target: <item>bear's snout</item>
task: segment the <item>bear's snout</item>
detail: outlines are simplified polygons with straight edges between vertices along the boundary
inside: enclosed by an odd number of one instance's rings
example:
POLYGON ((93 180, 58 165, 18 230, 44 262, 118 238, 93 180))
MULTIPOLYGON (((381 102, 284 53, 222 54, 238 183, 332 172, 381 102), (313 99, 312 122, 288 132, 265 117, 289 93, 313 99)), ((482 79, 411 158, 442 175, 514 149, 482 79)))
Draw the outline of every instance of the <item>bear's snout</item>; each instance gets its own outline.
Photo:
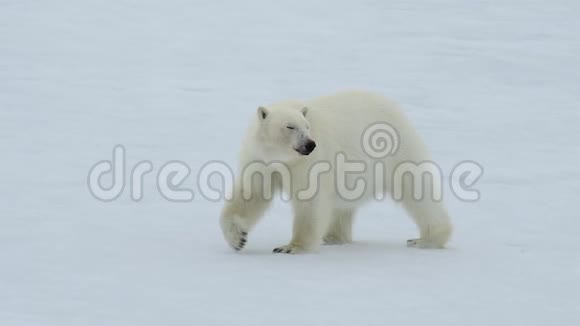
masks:
POLYGON ((312 140, 309 139, 301 146, 297 149, 295 150, 299 153, 303 155, 308 155, 315 149, 316 145, 316 143, 312 140))
POLYGON ((316 145, 316 144, 313 140, 309 140, 305 146, 305 147, 309 154, 310 153, 315 149, 316 145))

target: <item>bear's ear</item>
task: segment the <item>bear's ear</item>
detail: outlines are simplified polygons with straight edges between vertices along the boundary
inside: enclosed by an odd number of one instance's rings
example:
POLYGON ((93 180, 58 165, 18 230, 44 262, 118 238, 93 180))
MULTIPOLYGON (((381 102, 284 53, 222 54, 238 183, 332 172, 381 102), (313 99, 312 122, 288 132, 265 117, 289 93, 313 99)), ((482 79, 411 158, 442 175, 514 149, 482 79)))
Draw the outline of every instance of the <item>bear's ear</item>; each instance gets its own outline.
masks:
POLYGON ((259 106, 261 107, 258 107, 257 113, 260 120, 265 120, 268 115, 269 114, 267 109, 265 107, 259 106))
POLYGON ((304 107, 300 109, 300 111, 305 118, 306 116, 308 111, 308 107, 304 107))

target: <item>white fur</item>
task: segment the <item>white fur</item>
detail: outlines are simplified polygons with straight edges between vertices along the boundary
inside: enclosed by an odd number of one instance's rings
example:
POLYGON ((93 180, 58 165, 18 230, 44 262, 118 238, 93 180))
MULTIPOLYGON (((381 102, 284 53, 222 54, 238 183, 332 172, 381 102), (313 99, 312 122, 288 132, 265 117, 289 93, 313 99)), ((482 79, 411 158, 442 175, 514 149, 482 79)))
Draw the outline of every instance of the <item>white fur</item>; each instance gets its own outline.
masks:
MULTIPOLYGON (((398 163, 406 161, 418 162, 430 160, 429 155, 420 137, 395 103, 379 95, 367 92, 349 91, 305 101, 286 101, 259 108, 244 140, 240 156, 240 176, 245 166, 255 161, 272 162, 282 162, 290 171, 291 185, 285 183, 282 178, 273 177, 274 189, 289 192, 294 212, 293 236, 289 244, 276 248, 274 252, 295 253, 315 250, 323 241, 330 244, 352 242, 352 222, 356 208, 373 198, 372 188, 380 181, 386 193, 392 193, 392 172, 398 163), (369 170, 377 161, 362 150, 361 137, 366 127, 381 121, 387 122, 398 131, 400 139, 399 149, 396 154, 379 159, 387 169, 383 180, 378 180, 369 170), (344 153, 350 161, 354 160, 364 162, 368 168, 364 175, 352 175, 347 178, 347 184, 353 184, 355 178, 363 177, 368 186, 362 198, 352 201, 342 199, 336 192, 335 156, 339 153, 344 153), (321 175, 319 179, 319 189, 315 196, 307 200, 299 200, 297 192, 309 186, 309 170, 316 163, 322 161, 330 162, 333 171, 321 175), (310 155, 301 155, 295 150, 306 143, 311 138, 317 145, 310 155), (289 125, 295 129, 287 129, 289 125)), ((225 203, 221 217, 221 225, 226 241, 238 251, 245 245, 248 233, 267 209, 271 200, 262 196, 264 189, 259 183, 252 183, 250 187, 238 177, 233 194, 233 199, 225 203), (242 196, 243 190, 255 195, 249 198, 242 196)), ((411 196, 404 196, 402 203, 419 228, 420 238, 408 241, 408 245, 423 248, 442 248, 449 239, 452 229, 445 207, 441 202, 431 200, 429 196, 417 201, 411 196)), ((402 186, 412 188, 412 183, 408 182, 402 186)), ((275 165, 268 168, 276 170, 275 165)))

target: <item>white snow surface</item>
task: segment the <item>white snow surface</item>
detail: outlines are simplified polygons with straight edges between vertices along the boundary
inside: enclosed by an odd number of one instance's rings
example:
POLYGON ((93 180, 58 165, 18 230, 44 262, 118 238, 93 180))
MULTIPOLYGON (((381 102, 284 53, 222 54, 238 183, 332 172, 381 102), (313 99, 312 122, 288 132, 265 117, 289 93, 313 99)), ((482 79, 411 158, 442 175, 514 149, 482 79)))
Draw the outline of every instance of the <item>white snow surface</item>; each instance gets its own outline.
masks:
POLYGON ((576 325, 580 323, 579 189, 580 185, 580 1, 465 1, 461 0, 421 1, 295 1, 0 0, 0 325, 487 325, 576 325), (373 203, 358 212, 353 245, 322 247, 318 253, 303 255, 273 255, 270 250, 290 240, 291 208, 279 200, 250 235, 247 248, 238 254, 228 249, 217 223, 222 203, 204 199, 195 188, 195 176, 206 161, 221 160, 235 167, 241 137, 257 106, 288 98, 307 98, 352 88, 381 92, 401 103, 446 174, 461 160, 477 160, 486 172, 476 185, 482 198, 474 204, 458 200, 446 189, 445 198, 455 225, 455 235, 447 250, 419 250, 405 247, 405 240, 418 236, 414 225, 399 206, 392 203, 373 203), (128 171, 138 161, 151 160, 155 171, 146 177, 144 200, 132 202, 127 188, 116 202, 102 202, 92 197, 87 186, 88 169, 99 160, 110 160, 115 144, 126 146, 128 171), (155 175, 162 165, 174 159, 188 163, 193 171, 184 184, 197 193, 192 203, 167 202, 155 188, 155 175))

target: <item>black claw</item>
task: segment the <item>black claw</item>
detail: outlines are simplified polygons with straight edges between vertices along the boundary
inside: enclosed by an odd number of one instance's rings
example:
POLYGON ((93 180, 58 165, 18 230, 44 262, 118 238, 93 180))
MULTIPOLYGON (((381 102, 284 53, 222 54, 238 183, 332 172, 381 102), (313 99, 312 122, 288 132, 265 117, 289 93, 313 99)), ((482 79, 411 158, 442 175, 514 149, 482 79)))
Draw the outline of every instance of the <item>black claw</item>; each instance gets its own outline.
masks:
POLYGON ((290 253, 291 251, 291 249, 288 249, 284 252, 286 253, 290 253))
POLYGON ((247 236, 248 233, 245 231, 241 231, 241 233, 243 236, 247 236))
POLYGON ((276 248, 272 251, 275 253, 279 253, 283 250, 280 248, 276 248))

